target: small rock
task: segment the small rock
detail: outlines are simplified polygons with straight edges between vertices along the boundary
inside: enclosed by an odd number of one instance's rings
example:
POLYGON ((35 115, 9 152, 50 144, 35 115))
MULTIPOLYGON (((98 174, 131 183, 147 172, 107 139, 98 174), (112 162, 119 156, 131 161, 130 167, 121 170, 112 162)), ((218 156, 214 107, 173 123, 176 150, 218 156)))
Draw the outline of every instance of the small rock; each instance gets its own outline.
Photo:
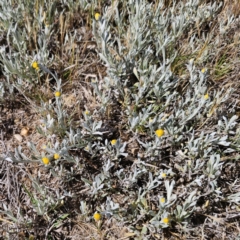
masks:
POLYGON ((14 137, 17 141, 22 142, 23 139, 21 135, 19 134, 14 134, 14 137))

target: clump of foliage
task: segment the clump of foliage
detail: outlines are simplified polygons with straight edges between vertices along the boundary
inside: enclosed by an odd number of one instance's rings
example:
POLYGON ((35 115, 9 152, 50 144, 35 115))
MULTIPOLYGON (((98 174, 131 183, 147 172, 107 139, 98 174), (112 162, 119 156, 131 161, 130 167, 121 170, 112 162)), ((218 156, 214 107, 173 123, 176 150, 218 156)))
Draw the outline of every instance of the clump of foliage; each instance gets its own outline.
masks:
MULTIPOLYGON (((232 238, 237 237, 239 233, 225 226, 224 222, 234 223, 237 230, 238 207, 240 199, 238 188, 239 131, 237 89, 230 75, 234 73, 233 65, 239 62, 239 55, 231 56, 226 52, 230 47, 239 53, 237 35, 229 37, 231 31, 237 27, 237 18, 228 11, 221 1, 210 2, 194 0, 172 2, 139 0, 121 1, 35 1, 12 1, 10 5, 4 0, 0 3, 1 37, 0 61, 2 66, 0 85, 0 104, 10 111, 20 99, 19 115, 23 111, 25 115, 20 121, 12 121, 15 126, 27 125, 22 131, 15 127, 11 132, 7 127, 2 138, 1 162, 2 188, 1 211, 2 227, 6 229, 4 236, 8 238, 24 230, 24 238, 50 238, 59 239, 70 234, 87 239, 91 237, 105 239, 158 239, 175 237, 199 237, 199 232, 211 238, 215 235, 232 232, 232 238), (204 224, 210 223, 222 231, 211 231, 204 224), (230 79, 227 85, 219 82, 221 78, 230 79)), ((6 125, 10 118, 8 113, 2 123, 6 125)))

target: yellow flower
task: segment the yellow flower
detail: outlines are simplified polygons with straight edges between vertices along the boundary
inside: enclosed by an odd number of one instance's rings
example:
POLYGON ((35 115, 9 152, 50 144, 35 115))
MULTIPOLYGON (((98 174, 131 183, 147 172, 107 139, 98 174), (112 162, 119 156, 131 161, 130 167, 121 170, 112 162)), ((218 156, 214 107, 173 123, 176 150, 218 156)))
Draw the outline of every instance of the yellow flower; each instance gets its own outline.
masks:
POLYGON ((50 161, 49 158, 45 157, 44 158, 43 156, 42 161, 45 165, 48 165, 50 161))
POLYGON ((204 98, 206 101, 209 97, 208 93, 204 95, 204 98))
POLYGON ((87 109, 85 112, 85 115, 89 115, 90 113, 87 109))
POLYGON ((116 141, 118 140, 114 139, 112 141, 111 139, 111 144, 114 145, 118 142, 116 141))
POLYGON ((204 68, 200 71, 203 73, 204 73, 208 70, 205 68, 204 68))
POLYGON ((161 177, 164 178, 166 178, 167 174, 163 172, 162 174, 161 172, 161 177))
POLYGON ((101 218, 101 214, 97 212, 95 213, 94 213, 93 217, 95 221, 99 221, 101 218))
POLYGON ((163 203, 165 203, 165 198, 163 196, 161 199, 160 197, 160 202, 163 203))
POLYGON ((53 158, 56 160, 60 158, 60 155, 58 153, 54 153, 53 158))
POLYGON ((60 97, 61 96, 61 92, 57 91, 56 93, 55 91, 55 97, 60 97))
POLYGON ((164 130, 162 129, 157 129, 155 132, 155 133, 159 139, 161 137, 164 135, 164 130))
POLYGON ((39 70, 39 66, 37 61, 35 61, 32 63, 32 67, 37 70, 39 70))
POLYGON ((169 219, 170 218, 166 217, 162 219, 162 221, 164 224, 168 224, 169 223, 169 219))
POLYGON ((95 20, 98 21, 99 20, 101 16, 100 13, 95 13, 95 20))

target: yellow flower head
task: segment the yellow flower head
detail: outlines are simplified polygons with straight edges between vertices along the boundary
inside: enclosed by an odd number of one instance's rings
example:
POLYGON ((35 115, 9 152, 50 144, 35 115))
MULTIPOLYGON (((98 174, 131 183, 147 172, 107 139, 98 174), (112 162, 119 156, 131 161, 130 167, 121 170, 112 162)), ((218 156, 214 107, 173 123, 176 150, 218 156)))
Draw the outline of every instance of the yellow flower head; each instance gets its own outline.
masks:
POLYGON ((48 165, 50 162, 49 158, 45 157, 44 158, 43 156, 42 161, 45 165, 48 165))
POLYGON ((170 218, 166 217, 162 219, 162 221, 164 224, 168 224, 169 223, 169 219, 170 218))
POLYGON ((98 21, 99 20, 101 16, 100 13, 95 13, 95 20, 98 21))
POLYGON ((60 155, 57 153, 54 153, 53 157, 56 161, 57 160, 60 158, 60 155))
POLYGON ((208 70, 205 68, 204 68, 200 71, 203 73, 204 73, 208 70))
POLYGON ((87 109, 85 112, 85 115, 89 115, 90 113, 87 109))
POLYGON ((208 93, 204 95, 204 98, 206 101, 209 97, 208 93))
POLYGON ((112 141, 111 139, 111 144, 114 145, 118 142, 116 141, 118 140, 114 139, 112 141))
POLYGON ((61 92, 57 91, 56 93, 55 91, 55 97, 60 97, 61 96, 61 92))
POLYGON ((157 129, 155 132, 155 133, 159 139, 161 137, 164 135, 164 130, 162 129, 157 129))
POLYGON ((163 196, 161 199, 160 197, 160 202, 163 203, 165 203, 165 198, 163 196))
POLYGON ((97 212, 95 213, 94 213, 93 217, 95 221, 99 221, 101 218, 101 214, 97 212))
POLYGON ((162 174, 161 172, 161 177, 164 178, 166 178, 167 174, 163 172, 162 174))
POLYGON ((32 63, 32 67, 37 70, 39 70, 39 66, 37 61, 35 61, 32 63))

